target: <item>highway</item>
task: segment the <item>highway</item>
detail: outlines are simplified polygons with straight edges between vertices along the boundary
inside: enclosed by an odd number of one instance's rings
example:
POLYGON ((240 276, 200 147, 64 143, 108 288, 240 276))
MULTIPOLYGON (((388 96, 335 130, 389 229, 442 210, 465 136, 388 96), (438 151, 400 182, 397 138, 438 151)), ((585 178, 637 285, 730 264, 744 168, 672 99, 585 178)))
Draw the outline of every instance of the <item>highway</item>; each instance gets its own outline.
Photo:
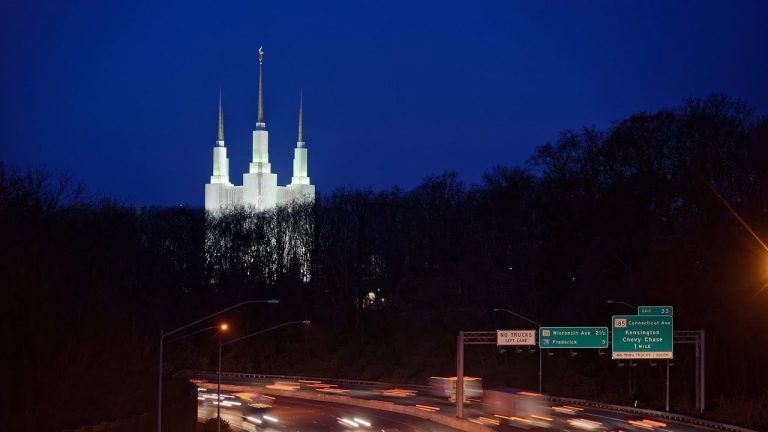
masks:
MULTIPOLYGON (((303 400, 298 398, 277 396, 270 411, 279 419, 280 424, 261 424, 258 429, 252 424, 245 420, 239 410, 230 407, 222 417, 241 430, 258 431, 272 430, 313 431, 380 431, 384 429, 388 432, 401 431, 451 431, 448 427, 411 416, 378 410, 333 403, 303 400), (339 419, 353 420, 356 417, 371 422, 374 426, 368 427, 358 424, 357 428, 339 419)), ((477 401, 465 405, 465 417, 469 420, 502 432, 523 429, 558 430, 694 432, 716 430, 710 428, 612 411, 540 402, 541 411, 531 416, 502 415, 477 401)), ((453 417, 455 413, 454 406, 447 398, 434 396, 425 391, 406 388, 357 385, 351 384, 338 385, 331 382, 313 381, 271 381, 267 382, 237 377, 223 377, 222 384, 245 386, 255 394, 267 394, 271 392, 294 392, 298 396, 304 393, 319 393, 348 396, 358 399, 385 401, 408 406, 453 417)), ((209 401, 201 401, 199 408, 199 419, 215 416, 215 407, 209 401)), ((208 381, 210 394, 210 383, 215 382, 215 375, 201 375, 194 377, 208 381)))
MULTIPOLYGON (((389 432, 420 432, 424 431, 443 432, 459 432, 453 429, 412 416, 339 404, 313 401, 278 396, 274 401, 273 407, 260 414, 249 416, 261 421, 261 425, 248 420, 239 407, 222 407, 222 419, 230 423, 234 430, 268 432, 305 431, 340 432, 378 432, 382 430, 389 432), (265 415, 277 421, 264 420, 265 415)), ((200 401, 198 405, 198 421, 203 422, 210 418, 216 418, 216 406, 209 402, 200 401)))

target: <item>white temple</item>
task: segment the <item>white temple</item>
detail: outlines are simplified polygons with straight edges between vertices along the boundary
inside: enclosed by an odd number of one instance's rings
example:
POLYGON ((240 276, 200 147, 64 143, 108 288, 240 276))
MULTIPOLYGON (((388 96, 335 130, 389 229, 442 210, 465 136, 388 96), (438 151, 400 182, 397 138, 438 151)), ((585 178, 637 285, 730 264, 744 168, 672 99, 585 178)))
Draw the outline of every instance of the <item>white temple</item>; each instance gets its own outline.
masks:
POLYGON ((313 202, 315 198, 315 186, 310 183, 307 166, 308 162, 307 150, 303 135, 303 94, 300 100, 298 127, 298 138, 294 152, 292 182, 285 186, 277 186, 277 174, 271 171, 268 149, 268 133, 264 119, 264 112, 262 78, 263 48, 259 49, 258 120, 252 134, 252 159, 247 173, 243 174, 243 186, 232 185, 229 176, 229 161, 224 140, 223 111, 220 94, 219 99, 218 136, 213 152, 213 171, 209 183, 205 185, 205 210, 213 212, 241 206, 251 206, 258 211, 268 210, 277 206, 290 204, 296 202, 313 202))

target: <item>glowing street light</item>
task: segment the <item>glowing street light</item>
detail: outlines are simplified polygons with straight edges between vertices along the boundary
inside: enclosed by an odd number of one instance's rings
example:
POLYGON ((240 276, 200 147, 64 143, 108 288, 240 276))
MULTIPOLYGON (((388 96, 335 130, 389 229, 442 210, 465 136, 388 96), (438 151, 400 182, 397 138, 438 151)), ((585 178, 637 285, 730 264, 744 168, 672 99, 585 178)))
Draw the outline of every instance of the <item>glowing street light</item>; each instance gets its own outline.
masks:
POLYGON ((221 432, 221 419, 220 415, 221 397, 221 386, 222 364, 222 347, 242 340, 248 338, 274 330, 285 326, 299 324, 311 324, 311 321, 307 320, 303 320, 301 321, 293 321, 287 322, 265 329, 225 342, 223 342, 219 338, 218 363, 218 369, 217 373, 218 377, 217 390, 217 396, 218 400, 217 407, 218 431, 221 432))
POLYGON ((170 340, 166 340, 165 343, 174 342, 203 332, 215 329, 221 332, 226 331, 229 325, 223 322, 222 324, 201 329, 197 331, 183 335, 177 338, 170 340))
MULTIPOLYGON (((168 332, 160 330, 159 353, 158 387, 157 426, 157 432, 162 432, 161 428, 162 422, 162 386, 163 364, 163 347, 165 342, 165 338, 178 333, 202 322, 210 319, 215 316, 246 304, 259 303, 278 304, 280 300, 274 299, 267 300, 251 300, 242 302, 206 316, 168 332)), ((218 326, 221 330, 225 330, 229 326, 222 324, 218 326)), ((209 328, 202 331, 211 329, 209 328)))

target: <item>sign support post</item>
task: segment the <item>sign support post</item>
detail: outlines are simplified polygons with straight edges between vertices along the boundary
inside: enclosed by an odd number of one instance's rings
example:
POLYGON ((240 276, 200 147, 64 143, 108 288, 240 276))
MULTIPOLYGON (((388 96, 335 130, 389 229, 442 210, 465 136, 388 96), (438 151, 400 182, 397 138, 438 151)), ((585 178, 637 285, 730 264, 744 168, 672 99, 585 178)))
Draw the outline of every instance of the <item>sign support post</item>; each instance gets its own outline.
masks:
POLYGON ((459 331, 457 338, 456 371, 456 417, 460 418, 464 418, 463 402, 464 396, 464 345, 497 345, 497 331, 479 331, 469 332, 459 331))
POLYGON ((700 413, 703 413, 705 409, 705 330, 701 329, 699 332, 697 342, 696 358, 697 362, 696 366, 697 374, 697 405, 700 413))
POLYGON ((455 397, 456 395, 456 417, 460 418, 464 418, 463 413, 464 385, 464 332, 460 330, 457 339, 457 367, 455 397))
POLYGON ((669 406, 670 396, 669 392, 670 382, 670 361, 668 358, 666 361, 666 373, 665 396, 665 408, 666 412, 669 412, 669 406))
POLYGON ((538 391, 540 394, 543 393, 542 386, 542 358, 542 354, 543 350, 540 348, 538 348, 539 354, 539 376, 538 391))

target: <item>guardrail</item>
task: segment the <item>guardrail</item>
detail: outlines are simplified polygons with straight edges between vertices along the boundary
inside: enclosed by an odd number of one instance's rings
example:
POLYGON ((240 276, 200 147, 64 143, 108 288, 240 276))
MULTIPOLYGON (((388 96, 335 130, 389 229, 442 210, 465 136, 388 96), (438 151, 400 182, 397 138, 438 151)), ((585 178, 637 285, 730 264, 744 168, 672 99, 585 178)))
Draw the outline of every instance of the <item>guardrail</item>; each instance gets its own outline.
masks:
MULTIPOLYGON (((388 388, 397 387, 405 389, 426 391, 430 387, 423 385, 401 384, 377 382, 373 381, 327 378, 280 375, 256 374, 226 372, 222 372, 222 377, 248 379, 256 381, 271 381, 278 380, 289 381, 308 380, 321 381, 334 384, 341 385, 357 386, 379 388, 388 388)), ((216 375, 215 373, 203 372, 194 372, 193 375, 216 375)))
MULTIPOLYGON (((550 396, 545 396, 545 400, 555 403, 573 405, 604 410, 670 420, 681 423, 710 428, 718 431, 735 432, 758 432, 754 430, 679 414, 610 404, 579 399, 550 396)), ((321 381, 339 385, 358 386, 378 388, 391 388, 395 387, 426 392, 430 386, 420 385, 390 383, 371 381, 295 376, 222 372, 222 377, 245 379, 259 382, 272 381, 293 381, 306 380, 321 381)), ((216 377, 216 373, 204 372, 193 372, 191 375, 211 377, 216 377)))
POLYGON ((716 430, 731 432, 758 432, 753 430, 684 415, 666 412, 623 406, 572 398, 568 398, 549 396, 544 396, 545 400, 560 404, 565 404, 611 411, 669 420, 681 423, 710 428, 716 430))

